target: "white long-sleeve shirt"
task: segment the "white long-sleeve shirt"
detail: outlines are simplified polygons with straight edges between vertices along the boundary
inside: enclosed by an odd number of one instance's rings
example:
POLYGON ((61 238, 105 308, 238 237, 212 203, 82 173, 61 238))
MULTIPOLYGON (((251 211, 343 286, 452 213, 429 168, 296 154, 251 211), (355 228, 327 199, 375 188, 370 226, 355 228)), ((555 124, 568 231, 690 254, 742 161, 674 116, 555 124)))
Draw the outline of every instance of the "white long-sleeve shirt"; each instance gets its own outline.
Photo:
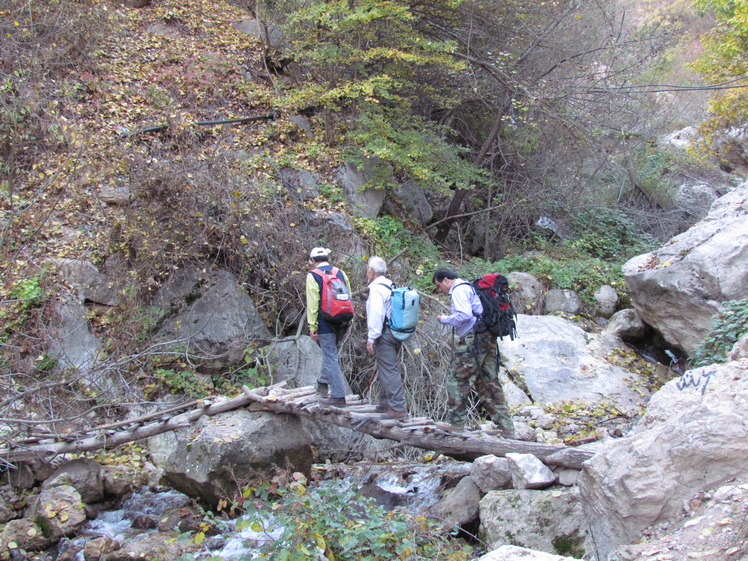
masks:
POLYGON ((447 316, 443 316, 440 322, 455 328, 456 335, 461 338, 465 336, 473 327, 477 320, 476 315, 483 314, 483 308, 480 299, 473 289, 470 284, 459 278, 455 280, 449 293, 451 298, 451 314, 447 316))
POLYGON ((386 319, 391 316, 391 301, 392 291, 389 287, 393 285, 392 281, 384 276, 379 276, 372 281, 369 285, 369 294, 366 304, 366 311, 368 334, 368 342, 373 343, 381 336, 386 319))

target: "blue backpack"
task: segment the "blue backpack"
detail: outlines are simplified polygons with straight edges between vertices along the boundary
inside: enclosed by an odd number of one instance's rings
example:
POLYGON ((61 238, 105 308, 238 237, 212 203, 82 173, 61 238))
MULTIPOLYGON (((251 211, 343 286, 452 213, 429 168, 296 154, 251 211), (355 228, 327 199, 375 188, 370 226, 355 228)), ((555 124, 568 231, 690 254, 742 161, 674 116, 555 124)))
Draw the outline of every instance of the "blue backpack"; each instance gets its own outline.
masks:
POLYGON ((392 291, 391 304, 391 315, 387 323, 394 337, 401 342, 407 341, 414 333, 418 322, 419 314, 420 295, 415 289, 408 287, 398 287, 393 284, 390 288, 392 291))

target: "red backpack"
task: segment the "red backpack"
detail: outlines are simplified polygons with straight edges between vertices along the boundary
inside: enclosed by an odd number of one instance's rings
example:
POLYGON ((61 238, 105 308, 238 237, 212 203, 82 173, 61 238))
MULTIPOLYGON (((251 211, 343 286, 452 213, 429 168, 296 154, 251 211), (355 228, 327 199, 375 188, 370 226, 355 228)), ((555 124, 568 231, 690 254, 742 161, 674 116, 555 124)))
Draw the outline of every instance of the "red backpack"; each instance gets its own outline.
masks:
POLYGON ((320 316, 325 322, 333 324, 343 324, 351 321, 353 317, 354 311, 352 300, 343 276, 338 268, 332 267, 331 271, 324 271, 318 268, 311 271, 321 277, 320 306, 320 316))

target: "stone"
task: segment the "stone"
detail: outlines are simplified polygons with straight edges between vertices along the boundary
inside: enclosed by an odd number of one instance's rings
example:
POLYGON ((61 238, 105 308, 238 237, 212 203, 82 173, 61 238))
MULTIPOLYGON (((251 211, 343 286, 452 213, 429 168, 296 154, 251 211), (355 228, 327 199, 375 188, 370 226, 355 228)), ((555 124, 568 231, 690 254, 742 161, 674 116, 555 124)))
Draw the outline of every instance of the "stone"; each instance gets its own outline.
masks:
POLYGON ((622 340, 605 333, 587 333, 579 327, 564 319, 556 316, 533 316, 520 314, 517 318, 517 330, 520 336, 513 341, 505 340, 499 342, 499 349, 506 372, 502 371, 502 382, 505 386, 509 405, 517 404, 509 390, 512 384, 518 385, 533 402, 546 404, 573 401, 596 403, 605 400, 631 414, 639 415, 649 396, 648 392, 638 387, 644 385, 638 375, 613 363, 609 357, 621 352, 629 352, 622 340))
POLYGON ((535 456, 531 454, 507 453, 506 457, 512 480, 512 484, 515 489, 544 489, 556 482, 556 475, 541 461, 535 456))
POLYGON ((257 471, 263 472, 276 466, 306 474, 310 473, 313 457, 311 438, 299 419, 292 416, 250 411, 245 409, 238 409, 213 417, 202 417, 189 428, 175 432, 176 442, 163 466, 165 481, 176 490, 215 506, 223 498, 237 492, 238 486, 253 479, 257 471))
POLYGON ((681 512, 684 502, 696 494, 746 473, 748 469, 748 420, 744 413, 748 408, 748 361, 735 361, 688 371, 678 378, 667 383, 653 395, 646 412, 629 436, 606 442, 584 466, 578 484, 592 535, 600 553, 603 557, 621 545, 634 543, 646 527, 667 521, 681 512))
POLYGON ((481 498, 481 491, 469 475, 461 479, 455 488, 446 496, 428 509, 428 514, 436 518, 448 526, 461 526, 466 525, 474 521, 478 518, 479 510, 479 502, 481 498))
POLYGON ((491 491, 482 498, 480 504, 480 528, 479 535, 489 548, 496 548, 502 545, 513 545, 558 555, 565 555, 580 558, 586 549, 587 524, 582 511, 578 490, 574 487, 543 490, 532 490, 528 489, 491 491))
POLYGON ((369 182, 375 181, 379 175, 391 176, 392 172, 388 165, 378 160, 367 160, 361 168, 351 163, 347 163, 337 170, 335 177, 337 182, 341 185, 349 200, 350 208, 353 213, 366 218, 376 218, 384 201, 386 190, 379 188, 365 187, 369 182))
POLYGON ((470 476, 483 494, 489 491, 510 488, 512 483, 512 476, 508 460, 492 455, 486 455, 477 458, 472 462, 470 476))
POLYGON ((673 239, 660 249, 635 257, 623 265, 623 272, 632 303, 643 321, 657 330, 667 342, 690 354, 700 345, 710 331, 720 304, 725 301, 748 298, 748 192, 748 181, 714 202, 706 218, 673 239))
POLYGON ((552 289, 546 293, 544 305, 544 312, 548 314, 560 312, 572 314, 578 313, 581 306, 579 296, 573 290, 552 289))
POLYGON ((572 561, 576 561, 576 558, 566 557, 529 549, 512 545, 502 545, 496 549, 480 557, 477 561, 572 561))

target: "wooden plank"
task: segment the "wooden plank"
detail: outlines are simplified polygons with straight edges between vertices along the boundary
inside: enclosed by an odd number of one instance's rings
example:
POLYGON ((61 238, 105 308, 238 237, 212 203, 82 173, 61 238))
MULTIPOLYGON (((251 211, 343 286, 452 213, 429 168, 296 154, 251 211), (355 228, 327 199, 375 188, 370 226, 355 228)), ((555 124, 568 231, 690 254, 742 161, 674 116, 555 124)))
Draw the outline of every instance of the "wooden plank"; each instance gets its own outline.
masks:
POLYGON ((513 440, 478 430, 469 430, 421 417, 398 420, 382 420, 371 404, 364 403, 359 396, 347 396, 349 407, 320 406, 314 386, 290 389, 282 382, 273 386, 253 389, 243 387, 241 395, 230 398, 220 398, 213 401, 201 400, 135 419, 102 426, 97 429, 99 434, 82 433, 62 436, 52 435, 56 440, 21 441, 8 447, 0 448, 0 457, 11 462, 37 457, 107 448, 188 426, 204 415, 212 416, 245 406, 252 411, 263 411, 312 418, 381 438, 463 459, 470 459, 489 454, 500 456, 512 452, 532 454, 550 465, 580 468, 583 462, 592 457, 593 452, 576 448, 513 440), (195 407, 182 412, 186 405, 195 407), (140 425, 131 425, 138 420, 140 425), (170 413, 179 413, 166 417, 170 413))

